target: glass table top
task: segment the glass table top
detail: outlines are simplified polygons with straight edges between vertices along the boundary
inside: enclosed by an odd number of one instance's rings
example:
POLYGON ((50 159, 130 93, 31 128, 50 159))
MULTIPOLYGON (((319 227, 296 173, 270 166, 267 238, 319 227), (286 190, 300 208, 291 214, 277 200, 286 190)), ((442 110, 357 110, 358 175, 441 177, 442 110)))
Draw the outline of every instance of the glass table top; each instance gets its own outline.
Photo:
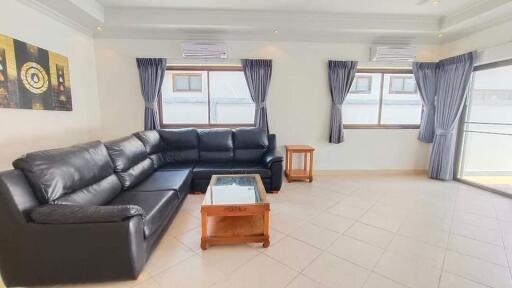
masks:
POLYGON ((210 185, 210 204, 214 205, 231 204, 253 204, 262 203, 266 200, 260 196, 260 188, 256 176, 252 175, 237 176, 235 175, 228 175, 224 176, 213 176, 215 177, 210 185))

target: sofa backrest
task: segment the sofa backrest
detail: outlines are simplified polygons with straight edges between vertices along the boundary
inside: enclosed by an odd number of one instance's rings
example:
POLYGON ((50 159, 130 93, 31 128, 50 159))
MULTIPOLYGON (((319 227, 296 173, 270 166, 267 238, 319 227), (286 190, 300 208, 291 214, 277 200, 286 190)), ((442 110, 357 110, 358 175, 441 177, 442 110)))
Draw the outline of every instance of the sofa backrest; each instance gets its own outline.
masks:
POLYGON ((13 162, 13 166, 23 172, 39 200, 43 203, 88 205, 101 205, 109 201, 121 191, 121 185, 113 173, 114 168, 104 145, 99 141, 95 141, 64 148, 47 150, 29 153, 13 162))
POLYGON ((198 131, 199 139, 199 158, 200 162, 228 162, 232 161, 234 156, 233 145, 233 133, 231 129, 206 129, 198 131))
POLYGON ((104 143, 106 148, 114 166, 114 171, 122 185, 123 189, 127 189, 132 187, 139 183, 146 178, 151 175, 154 170, 153 161, 149 158, 145 148, 141 141, 140 141, 134 136, 129 136, 104 143))
POLYGON ((170 163, 180 163, 199 162, 199 140, 198 133, 196 129, 174 129, 172 130, 160 130, 158 131, 165 145, 165 149, 164 156, 165 160, 170 163))
POLYGON ((153 162, 155 169, 157 169, 166 164, 166 161, 164 157, 165 146, 157 130, 147 130, 146 131, 142 131, 132 134, 139 139, 143 144, 149 157, 153 162))
POLYGON ((233 130, 234 156, 234 161, 245 162, 255 162, 261 160, 263 155, 266 153, 269 147, 268 135, 267 135, 266 131, 260 128, 238 128, 233 130))

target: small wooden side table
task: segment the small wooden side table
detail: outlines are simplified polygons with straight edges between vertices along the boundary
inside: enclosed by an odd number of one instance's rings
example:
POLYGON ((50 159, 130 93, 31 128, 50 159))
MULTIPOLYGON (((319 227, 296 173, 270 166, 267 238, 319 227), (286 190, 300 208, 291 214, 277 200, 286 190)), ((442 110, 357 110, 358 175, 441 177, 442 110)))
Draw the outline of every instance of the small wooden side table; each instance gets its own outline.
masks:
POLYGON ((286 151, 286 163, 285 174, 287 178, 288 182, 296 180, 306 180, 312 183, 313 179, 313 153, 315 149, 313 147, 306 145, 285 145, 286 151), (293 154, 304 154, 303 169, 293 169, 293 154))

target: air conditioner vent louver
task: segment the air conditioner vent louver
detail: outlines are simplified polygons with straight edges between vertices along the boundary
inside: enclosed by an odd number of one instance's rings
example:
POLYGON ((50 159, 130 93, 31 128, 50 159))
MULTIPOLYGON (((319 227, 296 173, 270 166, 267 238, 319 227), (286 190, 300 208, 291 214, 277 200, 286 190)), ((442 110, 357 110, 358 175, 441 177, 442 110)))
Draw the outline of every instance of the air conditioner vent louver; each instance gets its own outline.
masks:
POLYGON ((415 47, 409 46, 376 46, 371 48, 371 61, 382 62, 411 62, 415 60, 416 56, 416 51, 415 47))
POLYGON ((182 44, 183 57, 193 59, 213 59, 211 58, 220 59, 227 59, 227 49, 225 44, 221 43, 194 42, 188 42, 182 44))

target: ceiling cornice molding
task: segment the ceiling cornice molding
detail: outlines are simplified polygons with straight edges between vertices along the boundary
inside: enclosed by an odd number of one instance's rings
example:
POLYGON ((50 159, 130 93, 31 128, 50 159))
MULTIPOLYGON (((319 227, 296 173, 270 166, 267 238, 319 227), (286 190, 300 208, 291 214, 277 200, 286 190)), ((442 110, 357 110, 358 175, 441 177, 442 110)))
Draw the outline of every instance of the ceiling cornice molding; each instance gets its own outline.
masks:
POLYGON ((93 30, 89 28, 58 12, 52 9, 40 2, 36 0, 18 0, 19 2, 24 4, 40 12, 61 23, 79 32, 87 35, 92 37, 94 32, 93 30))
POLYGON ((472 5, 460 9, 453 13, 441 18, 441 29, 446 30, 452 27, 457 26, 467 21, 472 19, 477 18, 483 14, 493 13, 501 7, 508 4, 509 6, 512 2, 509 0, 489 0, 483 1, 476 2, 472 5))

